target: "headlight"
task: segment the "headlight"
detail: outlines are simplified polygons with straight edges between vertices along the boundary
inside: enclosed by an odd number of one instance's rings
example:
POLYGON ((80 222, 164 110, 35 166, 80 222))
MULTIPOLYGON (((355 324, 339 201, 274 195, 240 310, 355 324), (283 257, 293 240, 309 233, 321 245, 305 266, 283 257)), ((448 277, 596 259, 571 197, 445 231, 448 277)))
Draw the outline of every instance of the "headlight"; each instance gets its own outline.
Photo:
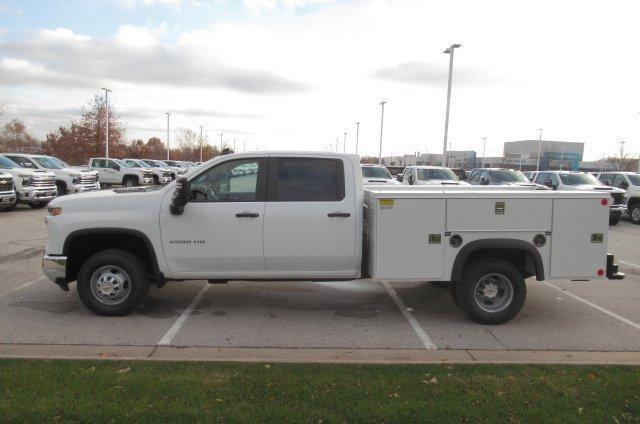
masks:
POLYGON ((50 216, 56 216, 62 214, 62 208, 60 207, 49 207, 48 210, 50 216))
POLYGON ((28 186, 32 183, 33 179, 32 177, 23 175, 20 175, 20 178, 22 178, 22 186, 28 186))
POLYGON ((80 184, 81 179, 80 175, 72 175, 72 183, 75 185, 80 184))

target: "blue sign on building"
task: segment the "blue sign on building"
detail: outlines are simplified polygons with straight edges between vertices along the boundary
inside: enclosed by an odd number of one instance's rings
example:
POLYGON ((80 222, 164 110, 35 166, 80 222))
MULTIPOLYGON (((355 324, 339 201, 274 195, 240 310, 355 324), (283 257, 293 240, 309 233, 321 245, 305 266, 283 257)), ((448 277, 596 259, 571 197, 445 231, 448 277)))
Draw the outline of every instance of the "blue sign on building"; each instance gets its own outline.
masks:
POLYGON ((564 169, 568 166, 570 170, 574 171, 578 171, 579 167, 579 164, 582 159, 582 155, 578 153, 549 152, 544 152, 542 156, 541 165, 541 170, 549 170, 552 161, 558 162, 562 162, 562 168, 564 169))

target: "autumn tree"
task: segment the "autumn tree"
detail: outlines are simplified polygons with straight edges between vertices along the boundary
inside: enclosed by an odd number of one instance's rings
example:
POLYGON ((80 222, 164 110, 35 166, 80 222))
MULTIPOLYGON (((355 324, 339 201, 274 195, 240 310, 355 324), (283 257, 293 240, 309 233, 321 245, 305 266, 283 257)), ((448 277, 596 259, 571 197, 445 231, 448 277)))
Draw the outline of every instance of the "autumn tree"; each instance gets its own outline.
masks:
POLYGON ((39 142, 30 134, 29 134, 23 122, 17 119, 13 119, 2 127, 0 131, 0 151, 4 152, 25 153, 36 153, 39 149, 39 142))
MULTIPOLYGON (((85 164, 90 157, 102 156, 106 155, 106 107, 105 98, 96 94, 81 111, 81 119, 77 122, 72 121, 68 127, 60 126, 57 131, 48 134, 42 148, 45 153, 58 157, 64 161, 74 164, 85 164)), ((125 127, 119 122, 117 112, 110 106, 109 111, 109 155, 115 157, 123 157, 127 152, 127 147, 124 140, 125 134, 125 127)))

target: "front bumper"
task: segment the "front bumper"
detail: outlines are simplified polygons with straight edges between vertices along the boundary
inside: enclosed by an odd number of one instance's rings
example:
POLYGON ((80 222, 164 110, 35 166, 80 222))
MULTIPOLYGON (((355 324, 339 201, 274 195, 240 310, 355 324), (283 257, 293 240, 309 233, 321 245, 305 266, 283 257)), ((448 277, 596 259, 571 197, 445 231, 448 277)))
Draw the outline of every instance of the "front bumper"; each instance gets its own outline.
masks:
POLYGON ((4 193, 0 193, 0 206, 4 206, 13 204, 16 200, 17 194, 14 192, 2 192, 4 193))
POLYGON ((100 185, 97 181, 95 184, 89 185, 74 185, 70 188, 69 192, 72 193, 79 193, 100 190, 100 185))
POLYGON ((627 206, 623 204, 617 204, 615 205, 611 205, 610 208, 610 214, 619 214, 626 215, 627 213, 627 206))
POLYGON ((139 180, 139 184, 142 185, 150 185, 154 184, 154 179, 152 178, 140 178, 139 180))
POLYGON ((49 255, 45 253, 42 260, 42 268, 44 275, 56 284, 63 285, 67 283, 66 278, 66 269, 67 257, 63 256, 49 255))
POLYGON ((49 189, 44 189, 22 190, 17 192, 19 201, 27 203, 31 203, 47 201, 53 200, 58 195, 57 188, 53 188, 49 189))
POLYGON ((158 179, 158 180, 160 184, 165 185, 171 182, 172 180, 172 178, 170 177, 162 177, 158 179))

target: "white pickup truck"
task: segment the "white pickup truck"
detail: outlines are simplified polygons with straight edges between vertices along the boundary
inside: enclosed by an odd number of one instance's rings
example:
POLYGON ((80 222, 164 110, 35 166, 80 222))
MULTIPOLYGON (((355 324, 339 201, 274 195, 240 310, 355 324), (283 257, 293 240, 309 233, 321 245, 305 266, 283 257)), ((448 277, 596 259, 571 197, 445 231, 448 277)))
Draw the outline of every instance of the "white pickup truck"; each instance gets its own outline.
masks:
POLYGON ((119 159, 107 158, 89 158, 88 169, 99 172, 100 183, 104 185, 121 185, 125 187, 130 187, 150 185, 154 183, 153 174, 151 170, 134 167, 119 159))
POLYGON ((220 155, 166 186, 124 188, 56 199, 49 207, 48 226, 49 238, 43 259, 43 272, 64 290, 75 280, 80 299, 90 309, 100 315, 125 315, 139 305, 151 283, 160 287, 168 280, 208 280, 212 283, 233 280, 349 280, 369 277, 380 281, 447 281, 456 304, 478 323, 496 324, 508 321, 522 308, 526 295, 525 278, 597 279, 622 277, 607 250, 609 194, 593 192, 561 192, 455 186, 450 188, 396 186, 363 188, 358 156, 333 153, 263 153, 220 155), (251 175, 234 171, 249 166, 258 170, 251 175))
POLYGON ((8 211, 14 209, 17 203, 17 195, 15 189, 14 180, 12 175, 4 172, 0 172, 0 212, 8 211))
POLYGON ((4 207, 4 210, 11 210, 15 208, 18 203, 26 203, 31 207, 36 209, 45 207, 50 201, 58 195, 57 189, 55 183, 55 175, 49 171, 20 168, 20 165, 5 157, 0 154, 0 169, 1 171, 12 175, 18 200, 17 202, 11 205, 4 207))

